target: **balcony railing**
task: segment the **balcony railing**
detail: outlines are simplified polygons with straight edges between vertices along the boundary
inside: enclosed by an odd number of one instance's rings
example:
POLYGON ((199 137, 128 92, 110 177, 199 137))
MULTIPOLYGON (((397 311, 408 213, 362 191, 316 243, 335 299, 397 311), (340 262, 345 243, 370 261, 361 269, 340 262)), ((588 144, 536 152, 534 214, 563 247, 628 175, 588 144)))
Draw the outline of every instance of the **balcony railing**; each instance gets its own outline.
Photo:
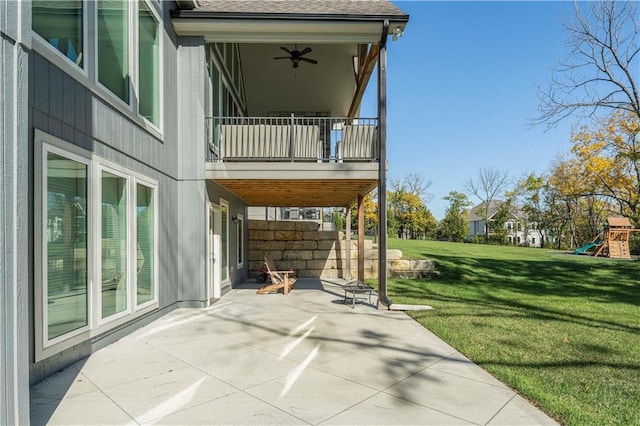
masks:
POLYGON ((207 117, 207 161, 300 161, 323 162, 347 162, 352 161, 377 162, 377 118, 313 117, 292 117, 207 117))

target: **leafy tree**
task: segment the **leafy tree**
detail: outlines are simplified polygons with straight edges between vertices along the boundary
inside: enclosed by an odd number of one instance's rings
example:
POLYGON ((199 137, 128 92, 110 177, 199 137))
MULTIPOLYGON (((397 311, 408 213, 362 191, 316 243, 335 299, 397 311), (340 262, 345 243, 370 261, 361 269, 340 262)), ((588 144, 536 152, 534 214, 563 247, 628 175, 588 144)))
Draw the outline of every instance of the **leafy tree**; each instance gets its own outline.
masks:
POLYGON ((640 97, 638 84, 640 64, 640 21, 637 1, 599 1, 597 2, 575 2, 575 18, 565 26, 569 36, 568 41, 571 50, 568 56, 553 72, 551 82, 548 88, 539 90, 539 116, 536 121, 552 126, 575 112, 579 112, 592 117, 600 110, 622 111, 640 120, 640 97))
POLYGON ((438 225, 436 233, 436 238, 440 240, 453 241, 463 241, 467 236, 469 232, 466 210, 471 204, 466 195, 452 190, 447 196, 442 198, 449 202, 445 215, 438 225))
MULTIPOLYGON (((540 242, 540 247, 544 248, 545 240, 545 232, 550 225, 550 219, 549 212, 545 203, 544 192, 546 188, 546 180, 544 176, 537 176, 532 172, 518 183, 518 191, 522 199, 522 210, 525 215, 525 224, 534 227, 538 234, 540 242)), ((525 229, 525 235, 528 235, 528 229, 525 229)))
POLYGON ((630 218, 638 227, 640 223, 640 118, 628 113, 616 111, 608 119, 594 128, 584 127, 572 137, 573 146, 572 151, 576 158, 583 168, 582 174, 591 194, 604 197, 617 205, 617 212, 630 218))
MULTIPOLYGON (((465 183, 465 189, 471 194, 475 196, 486 206, 490 206, 498 194, 505 190, 509 184, 509 173, 506 171, 491 167, 481 167, 476 177, 468 179, 465 183)), ((485 224, 488 224, 488 219, 489 213, 488 208, 482 209, 482 218, 485 224)), ((489 232, 485 233, 485 241, 489 242, 489 232)))
POLYGON ((489 222, 486 221, 488 230, 487 235, 490 235, 490 240, 497 244, 504 245, 509 231, 506 226, 506 224, 512 216, 513 199, 512 196, 507 196, 507 200, 505 202, 501 203, 489 222))

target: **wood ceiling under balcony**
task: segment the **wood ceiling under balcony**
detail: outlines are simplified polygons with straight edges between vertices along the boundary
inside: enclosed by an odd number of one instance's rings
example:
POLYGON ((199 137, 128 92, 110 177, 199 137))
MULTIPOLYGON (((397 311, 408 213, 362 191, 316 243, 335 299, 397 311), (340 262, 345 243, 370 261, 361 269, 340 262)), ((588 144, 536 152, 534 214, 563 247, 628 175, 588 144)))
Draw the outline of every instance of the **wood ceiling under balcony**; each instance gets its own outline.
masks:
POLYGON ((324 179, 291 180, 287 179, 269 179, 265 180, 253 179, 236 180, 232 179, 215 180, 215 182, 242 199, 249 205, 254 206, 295 207, 333 207, 350 206, 356 202, 358 195, 365 195, 377 185, 377 180, 355 179, 346 180, 324 179))

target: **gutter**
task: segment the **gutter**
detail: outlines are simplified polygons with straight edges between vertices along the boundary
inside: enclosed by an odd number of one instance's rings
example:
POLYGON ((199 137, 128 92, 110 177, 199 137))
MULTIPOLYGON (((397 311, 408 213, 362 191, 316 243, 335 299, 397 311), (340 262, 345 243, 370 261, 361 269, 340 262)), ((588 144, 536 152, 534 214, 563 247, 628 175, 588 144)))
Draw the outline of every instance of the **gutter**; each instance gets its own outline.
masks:
POLYGON ((386 20, 396 23, 406 23, 410 20, 408 15, 344 14, 308 13, 298 13, 248 12, 229 12, 207 11, 192 9, 175 9, 171 11, 171 18, 189 18, 212 19, 243 19, 288 20, 292 20, 337 21, 382 21, 386 20))

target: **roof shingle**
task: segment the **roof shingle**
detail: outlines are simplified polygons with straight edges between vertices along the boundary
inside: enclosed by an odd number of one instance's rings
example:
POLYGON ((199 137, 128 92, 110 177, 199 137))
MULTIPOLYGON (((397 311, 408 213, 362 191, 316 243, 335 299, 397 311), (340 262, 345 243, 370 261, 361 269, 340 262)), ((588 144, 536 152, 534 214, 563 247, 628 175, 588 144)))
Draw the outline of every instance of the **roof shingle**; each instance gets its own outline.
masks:
POLYGON ((231 13, 257 13, 302 15, 306 14, 317 15, 380 15, 401 16, 406 14, 387 0, 196 0, 196 6, 195 11, 202 12, 231 13))

